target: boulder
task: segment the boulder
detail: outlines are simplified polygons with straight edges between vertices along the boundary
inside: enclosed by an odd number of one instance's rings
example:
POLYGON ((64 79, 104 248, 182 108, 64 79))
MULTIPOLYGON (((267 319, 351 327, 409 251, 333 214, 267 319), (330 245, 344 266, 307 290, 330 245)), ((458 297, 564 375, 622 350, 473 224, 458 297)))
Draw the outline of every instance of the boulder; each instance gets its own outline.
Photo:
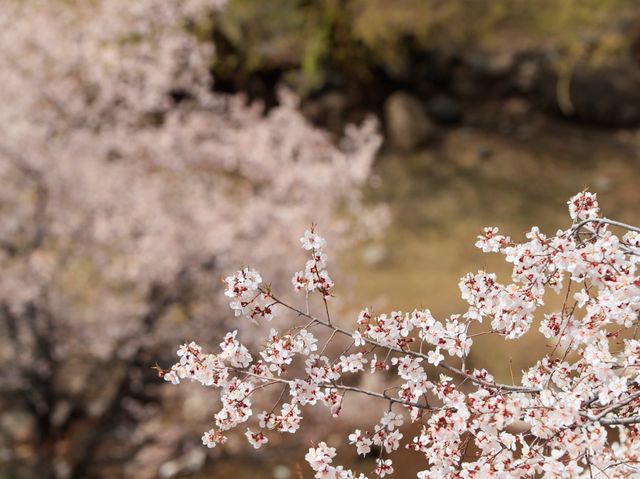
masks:
POLYGON ((414 150, 435 138, 437 133, 436 128, 428 116, 421 102, 417 97, 405 92, 395 92, 389 96, 384 105, 384 113, 386 128, 386 137, 388 145, 393 148, 404 151, 410 151, 414 150))
POLYGON ((636 127, 640 124, 640 68, 625 59, 600 66, 580 64, 566 76, 560 76, 552 64, 547 64, 540 71, 529 96, 530 100, 543 110, 552 111, 574 120, 594 125, 619 128, 636 127))
POLYGON ((570 80, 570 99, 572 112, 562 111, 567 116, 573 115, 576 119, 605 126, 623 127, 628 126, 637 126, 640 122, 640 69, 635 65, 627 63, 599 68, 577 68, 570 80))

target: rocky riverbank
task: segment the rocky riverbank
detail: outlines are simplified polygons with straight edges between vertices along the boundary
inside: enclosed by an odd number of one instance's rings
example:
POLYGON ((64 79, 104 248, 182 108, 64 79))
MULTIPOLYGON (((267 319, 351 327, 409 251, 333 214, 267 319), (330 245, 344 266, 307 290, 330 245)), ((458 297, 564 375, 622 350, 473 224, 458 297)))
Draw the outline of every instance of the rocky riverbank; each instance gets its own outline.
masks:
POLYGON ((634 128, 640 125, 640 24, 626 16, 625 21, 609 22, 608 29, 590 31, 574 42, 548 41, 533 33, 511 33, 491 44, 470 41, 446 44, 418 41, 415 32, 396 38, 386 55, 393 60, 382 60, 379 55, 354 37, 353 26, 333 16, 322 39, 322 53, 313 54, 304 34, 287 25, 275 31, 267 12, 262 27, 238 20, 232 8, 229 17, 215 24, 213 34, 218 49, 213 69, 217 89, 228 91, 243 91, 252 99, 261 100, 269 107, 277 101, 277 85, 285 85, 300 93, 303 111, 312 121, 336 133, 340 132, 346 123, 361 120, 365 114, 374 113, 381 119, 392 145, 404 150, 418 148, 437 138, 439 129, 462 125, 502 130, 505 124, 528 124, 534 115, 556 118, 605 129, 634 128))

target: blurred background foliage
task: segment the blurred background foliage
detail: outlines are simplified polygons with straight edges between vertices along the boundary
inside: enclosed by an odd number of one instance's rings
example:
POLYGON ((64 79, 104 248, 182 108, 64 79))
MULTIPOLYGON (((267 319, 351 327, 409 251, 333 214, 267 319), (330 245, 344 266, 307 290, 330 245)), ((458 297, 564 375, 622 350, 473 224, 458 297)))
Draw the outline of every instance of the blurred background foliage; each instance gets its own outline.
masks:
POLYGON ((278 0, 267 2, 252 0, 233 0, 215 22, 218 57, 214 67, 218 81, 234 80, 242 82, 258 71, 286 71, 286 81, 304 95, 336 81, 332 76, 336 71, 348 78, 364 82, 381 72, 393 78, 401 79, 411 75, 413 69, 412 54, 436 51, 451 53, 487 49, 507 50, 548 48, 554 50, 559 70, 583 58, 597 62, 628 53, 631 38, 629 20, 638 4, 637 0, 543 0, 535 2, 516 0, 445 1, 441 0, 399 0, 392 2, 381 0, 278 0))

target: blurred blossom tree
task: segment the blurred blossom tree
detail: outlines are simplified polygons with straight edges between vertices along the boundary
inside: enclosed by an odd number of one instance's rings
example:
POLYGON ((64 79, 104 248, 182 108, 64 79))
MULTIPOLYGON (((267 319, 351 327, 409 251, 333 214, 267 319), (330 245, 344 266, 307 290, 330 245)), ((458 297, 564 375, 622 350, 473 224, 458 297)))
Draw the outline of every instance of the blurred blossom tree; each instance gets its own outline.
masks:
POLYGON ((285 330, 272 328, 259 351, 244 345, 237 330, 226 333, 215 352, 209 353, 193 341, 178 348, 179 361, 159 375, 175 384, 187 379, 219 391, 220 408, 214 417, 214 426, 202 435, 203 444, 212 449, 242 432, 253 448, 260 448, 283 433, 296 434, 309 410, 327 408, 337 419, 352 401, 367 400, 367 416, 347 438, 357 453, 372 460, 362 463, 365 473, 336 464, 337 449, 322 442, 314 442, 305 457, 316 479, 362 479, 392 475, 397 451, 402 447, 415 452, 421 469, 417 479, 528 478, 638 478, 640 455, 640 403, 638 317, 640 310, 640 228, 602 217, 596 195, 583 190, 568 201, 571 226, 548 236, 533 226, 520 243, 487 227, 474 244, 484 252, 501 254, 512 267, 510 283, 502 284, 495 274, 481 271, 463 276, 458 285, 466 307, 458 313, 437 320, 428 309, 375 314, 364 308, 350 327, 331 314, 328 304, 334 287, 327 269, 326 241, 311 228, 300 240, 309 257, 304 269, 292 275, 293 286, 307 300, 301 305, 283 299, 255 270, 244 268, 226 278, 226 294, 236 315, 256 323, 271 322, 276 316, 289 316, 292 321, 285 330), (535 364, 507 383, 500 383, 487 369, 471 368, 468 361, 473 345, 488 336, 514 342, 536 329, 549 343, 538 350, 535 364), (563 298, 561 308, 548 313, 539 312, 552 292, 563 298), (325 306, 317 313, 309 305, 309 295, 320 297, 325 306), (275 401, 264 400, 265 390, 279 392, 275 401), (384 377, 378 387, 371 387, 370 375, 384 377), (369 417, 377 404, 378 416, 369 417))
MULTIPOLYGON (((0 210, 3 218, 0 227, 0 476, 45 478, 146 477, 171 476, 185 461, 166 462, 190 451, 190 428, 202 422, 196 402, 156 391, 151 366, 163 355, 167 345, 194 333, 217 336, 227 316, 213 293, 221 288, 219 271, 248 258, 276 278, 289 266, 290 229, 301 228, 312 219, 327 224, 337 209, 361 211, 357 187, 364 182, 380 142, 373 120, 348 130, 338 146, 301 116, 292 93, 281 91, 280 105, 265 114, 259 106, 248 106, 242 98, 212 94, 209 68, 214 48, 201 38, 221 0, 101 0, 89 2, 54 0, 6 0, 0 8, 0 210)), ((196 455, 188 467, 198 467, 203 458, 196 455)))

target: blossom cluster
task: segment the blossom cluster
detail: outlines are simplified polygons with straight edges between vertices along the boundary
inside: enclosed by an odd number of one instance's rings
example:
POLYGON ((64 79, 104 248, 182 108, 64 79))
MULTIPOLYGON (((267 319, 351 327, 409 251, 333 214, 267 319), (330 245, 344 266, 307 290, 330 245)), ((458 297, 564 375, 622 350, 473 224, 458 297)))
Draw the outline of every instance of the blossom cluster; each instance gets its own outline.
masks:
MULTIPOLYGON (((439 320, 427 309, 376 314, 364 308, 350 330, 338 325, 327 310, 320 316, 280 300, 272 291, 252 282, 247 288, 304 321, 283 334, 271 330, 265 347, 253 361, 233 333, 221 345, 223 352, 205 356, 194 344, 180 349, 181 361, 163 374, 167 380, 190 378, 221 389, 222 410, 216 414, 216 429, 206 433, 202 440, 209 446, 222 443, 231 427, 250 420, 253 393, 280 384, 289 392, 288 402, 258 415, 259 430, 245 433, 252 447, 266 444, 268 431, 296 432, 305 409, 324 403, 338 417, 345 394, 355 393, 381 404, 380 420, 368 428, 358 427, 346 438, 360 456, 375 456, 375 467, 366 473, 381 478, 394 472, 393 453, 402 446, 424 456, 424 466, 418 479, 559 477, 608 478, 636 477, 640 458, 640 340, 636 338, 640 308, 640 278, 638 274, 640 229, 601 217, 596 196, 583 190, 568 202, 572 226, 549 237, 534 226, 521 244, 488 227, 475 243, 483 251, 501 254, 512 267, 511 282, 499 283, 496 275, 482 270, 462 277, 459 286, 466 310, 439 320), (523 372, 519 382, 499 383, 488 370, 467 368, 474 338, 481 334, 515 341, 536 328, 548 342, 548 349, 541 351, 538 362, 523 372), (383 372, 390 387, 380 391, 360 387, 354 378, 383 372), (549 290, 564 299, 560 310, 538 314, 549 290), (318 351, 316 344, 323 330, 329 335, 324 347, 318 351), (627 230, 621 237, 613 233, 615 227, 627 230), (405 428, 405 417, 417 427, 405 428)), ((311 229, 301 239, 303 247, 314 255, 304 272, 295 274, 293 284, 327 297, 324 287, 309 286, 325 268, 324 240, 311 229)), ((337 450, 320 441, 305 457, 316 478, 365 478, 363 474, 333 464, 337 450)), ((241 290, 256 273, 246 270, 229 283, 232 291, 241 290)))
POLYGON ((305 290, 309 292, 316 290, 320 292, 325 300, 331 296, 331 291, 334 285, 326 269, 327 256, 323 251, 326 241, 314 232, 314 227, 310 230, 305 231, 304 236, 300 239, 303 249, 311 252, 311 259, 308 260, 303 271, 298 272, 292 277, 292 282, 296 291, 305 290))

